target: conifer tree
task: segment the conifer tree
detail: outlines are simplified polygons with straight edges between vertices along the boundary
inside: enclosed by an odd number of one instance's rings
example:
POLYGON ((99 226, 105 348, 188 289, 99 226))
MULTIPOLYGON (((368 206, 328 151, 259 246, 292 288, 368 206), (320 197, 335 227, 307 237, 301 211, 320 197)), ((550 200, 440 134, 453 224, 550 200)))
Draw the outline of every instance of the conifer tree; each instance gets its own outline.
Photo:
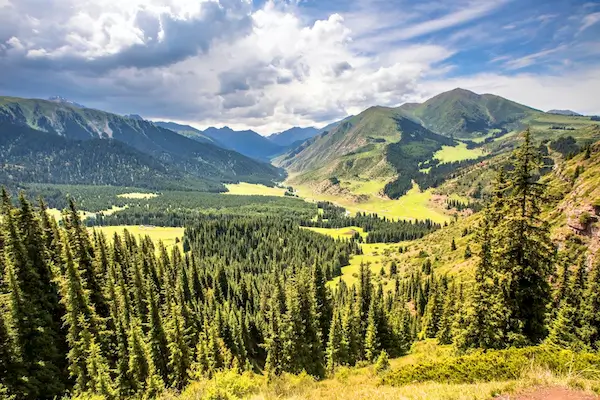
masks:
POLYGON ((11 318, 19 356, 23 367, 27 372, 26 384, 22 396, 26 398, 37 398, 59 396, 64 389, 63 373, 62 368, 65 364, 59 352, 60 344, 59 328, 56 324, 58 310, 56 288, 50 268, 46 261, 39 222, 35 217, 28 202, 21 196, 21 209, 15 218, 16 211, 12 207, 7 193, 3 190, 3 211, 5 267, 9 275, 9 291, 11 318))
POLYGON ((345 353, 345 349, 342 349, 342 339, 343 335, 341 317, 339 312, 334 312, 334 315, 331 324, 326 352, 327 362, 327 369, 330 374, 334 372, 336 366, 342 364, 347 357, 345 353))
POLYGON ((365 359, 370 362, 373 362, 377 356, 380 347, 379 334, 377 330, 376 311, 376 307, 375 300, 373 297, 369 311, 367 321, 367 326, 365 338, 365 342, 364 349, 365 359))
POLYGON ((530 131, 526 129, 523 142, 514 154, 514 169, 510 172, 507 183, 507 197, 503 217, 496 229, 498 240, 497 258, 498 266, 506 276, 506 300, 511 318, 509 329, 510 335, 518 342, 538 343, 546 336, 546 328, 545 324, 547 308, 550 301, 550 292, 549 279, 554 267, 553 260, 554 248, 550 239, 548 223, 539 218, 541 212, 540 205, 545 195, 545 187, 537 179, 536 173, 540 166, 539 155, 532 142, 530 131))
POLYGON ((582 301, 582 323, 581 336, 585 343, 590 346, 597 349, 599 348, 600 334, 600 258, 597 257, 596 261, 588 275, 588 279, 582 301))

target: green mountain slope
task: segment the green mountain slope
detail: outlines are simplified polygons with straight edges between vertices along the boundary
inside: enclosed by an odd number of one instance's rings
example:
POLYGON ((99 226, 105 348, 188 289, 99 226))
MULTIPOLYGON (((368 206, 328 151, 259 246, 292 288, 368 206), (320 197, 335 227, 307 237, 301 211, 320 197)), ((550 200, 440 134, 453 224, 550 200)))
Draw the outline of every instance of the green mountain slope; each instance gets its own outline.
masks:
POLYGON ((283 157, 276 160, 276 164, 286 168, 293 177, 290 182, 298 184, 312 182, 329 181, 335 186, 340 179, 362 181, 376 180, 390 183, 384 192, 391 197, 399 197, 412 187, 412 180, 421 175, 420 164, 432 159, 435 153, 444 147, 457 145, 454 140, 434 133, 408 118, 401 110, 383 107, 372 107, 356 116, 344 121, 330 131, 307 141, 283 157))
POLYGON ((213 180, 228 181, 267 182, 281 178, 280 171, 270 165, 252 159, 236 152, 207 143, 202 143, 158 126, 148 121, 128 118, 93 109, 82 109, 67 105, 43 100, 0 97, 0 121, 16 125, 28 126, 37 130, 59 135, 69 139, 81 140, 98 139, 113 139, 124 143, 163 162, 172 164, 192 175, 213 180))
POLYGON ((440 94, 421 104, 410 103, 399 107, 404 111, 412 114, 423 125, 433 131, 446 136, 454 136, 467 138, 474 137, 477 133, 484 134, 491 129, 506 129, 511 130, 520 126, 522 120, 541 111, 517 103, 492 94, 486 94, 480 95, 467 90, 458 88, 451 91, 440 94))
POLYGON ((0 172, 0 183, 14 188, 26 183, 83 184, 122 186, 133 186, 160 190, 169 189, 178 190, 191 189, 207 191, 224 191, 224 186, 220 183, 191 177, 175 167, 167 165, 144 153, 138 151, 125 144, 115 140, 92 139, 84 141, 70 140, 60 136, 35 130, 28 127, 4 123, 0 123, 0 157, 2 161, 0 172))

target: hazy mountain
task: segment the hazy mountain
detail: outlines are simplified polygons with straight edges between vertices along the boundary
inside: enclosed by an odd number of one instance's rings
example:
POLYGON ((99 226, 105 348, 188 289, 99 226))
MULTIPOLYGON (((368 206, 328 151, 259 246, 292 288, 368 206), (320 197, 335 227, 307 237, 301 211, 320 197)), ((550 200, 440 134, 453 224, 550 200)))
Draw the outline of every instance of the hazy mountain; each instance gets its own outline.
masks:
POLYGON ((137 114, 128 114, 123 116, 126 118, 132 119, 140 121, 144 120, 144 118, 137 114))
POLYGON ((185 136, 200 142, 210 143, 226 148, 227 146, 223 145, 216 140, 208 136, 203 134, 202 131, 188 125, 184 125, 172 122, 156 121, 155 120, 154 124, 160 127, 171 130, 185 136))
POLYGON ((52 97, 48 97, 48 101, 51 101, 55 103, 63 104, 79 108, 87 108, 82 104, 76 103, 73 101, 63 98, 65 97, 57 96, 50 96, 52 97))
POLYGON ((279 133, 275 133, 267 137, 270 140, 274 143, 280 146, 289 146, 296 142, 303 141, 310 138, 315 136, 321 132, 321 130, 314 127, 293 127, 289 129, 279 133))
POLYGON ((54 102, 35 99, 25 99, 6 97, 0 97, 0 121, 16 125, 28 126, 36 130, 59 135, 71 140, 112 139, 122 142, 161 161, 174 165, 192 175, 203 178, 222 181, 241 180, 253 182, 261 182, 280 178, 280 172, 270 165, 254 160, 236 152, 219 147, 209 143, 201 143, 164 128, 158 126, 149 121, 132 119, 101 111, 86 108, 82 109, 54 102))
POLYGON ((582 114, 580 114, 571 110, 562 110, 555 109, 547 111, 547 113, 552 114, 560 115, 573 116, 582 116, 582 114))
POLYGON ((224 146, 247 156, 265 161, 276 155, 281 153, 285 148, 271 141, 265 137, 251 130, 235 131, 228 127, 218 128, 210 127, 201 132, 202 134, 216 141, 224 146))

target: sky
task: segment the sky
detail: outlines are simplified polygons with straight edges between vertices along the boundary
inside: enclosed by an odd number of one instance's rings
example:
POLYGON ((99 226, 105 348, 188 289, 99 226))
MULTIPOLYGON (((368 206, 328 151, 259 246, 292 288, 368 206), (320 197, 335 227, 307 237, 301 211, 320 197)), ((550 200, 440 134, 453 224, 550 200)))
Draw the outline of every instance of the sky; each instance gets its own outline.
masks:
POLYGON ((265 135, 295 126, 322 126, 375 105, 396 106, 406 102, 421 102, 441 92, 460 87, 480 93, 493 93, 542 110, 567 108, 585 114, 600 114, 600 1, 550 0, 266 0, 0 0, 0 95, 41 98, 59 95, 87 106, 121 114, 137 113, 148 119, 187 123, 199 128, 228 126, 234 129, 252 129, 265 135))

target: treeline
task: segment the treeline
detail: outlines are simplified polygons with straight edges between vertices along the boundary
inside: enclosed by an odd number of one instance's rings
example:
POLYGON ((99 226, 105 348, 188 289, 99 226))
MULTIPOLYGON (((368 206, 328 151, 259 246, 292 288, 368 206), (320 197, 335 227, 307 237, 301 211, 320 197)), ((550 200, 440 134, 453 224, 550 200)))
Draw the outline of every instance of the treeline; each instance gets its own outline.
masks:
MULTIPOLYGON (((428 219, 424 220, 394 220, 382 217, 375 213, 371 214, 357 212, 354 217, 346 216, 346 210, 329 202, 318 202, 317 207, 323 212, 317 216, 317 220, 310 219, 302 221, 300 225, 305 226, 325 228, 340 228, 354 226, 362 228, 368 235, 366 239, 366 243, 392 243, 402 241, 417 239, 442 227, 440 225, 428 219)), ((359 234, 355 239, 362 242, 362 238, 359 234)))
POLYGON ((317 211, 315 205, 296 198, 288 197, 264 196, 255 195, 251 196, 190 192, 169 191, 161 193, 158 197, 140 200, 129 200, 128 208, 109 215, 100 213, 95 218, 87 221, 90 225, 129 225, 186 226, 196 221, 197 218, 206 215, 236 215, 240 216, 249 215, 259 216, 264 215, 278 216, 289 219, 303 220, 313 218, 317 211))

